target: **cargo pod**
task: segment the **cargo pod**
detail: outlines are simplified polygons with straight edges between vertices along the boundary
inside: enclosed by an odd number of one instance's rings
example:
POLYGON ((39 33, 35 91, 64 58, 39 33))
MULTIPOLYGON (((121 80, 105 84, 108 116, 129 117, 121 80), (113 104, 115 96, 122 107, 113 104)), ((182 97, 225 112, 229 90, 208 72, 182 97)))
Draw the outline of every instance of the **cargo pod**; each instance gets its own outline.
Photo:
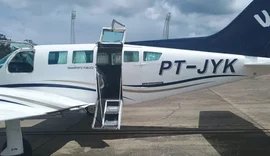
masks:
POLYGON ((125 27, 120 23, 114 20, 112 21, 112 27, 104 27, 102 30, 99 42, 97 44, 98 48, 97 49, 96 69, 97 73, 96 72, 97 78, 97 89, 98 97, 97 104, 95 112, 95 115, 92 127, 96 129, 120 129, 121 118, 122 102, 122 53, 125 37, 125 27), (121 28, 114 28, 116 23, 122 26, 121 28))

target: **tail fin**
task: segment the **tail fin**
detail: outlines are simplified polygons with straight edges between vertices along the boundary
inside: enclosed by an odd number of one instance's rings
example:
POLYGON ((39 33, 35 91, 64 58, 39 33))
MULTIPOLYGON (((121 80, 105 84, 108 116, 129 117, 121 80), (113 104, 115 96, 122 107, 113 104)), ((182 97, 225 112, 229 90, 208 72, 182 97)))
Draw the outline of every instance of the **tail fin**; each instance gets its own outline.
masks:
POLYGON ((253 0, 229 25, 222 30, 213 35, 205 37, 189 38, 178 39, 160 40, 142 41, 130 42, 125 43, 127 44, 150 46, 161 47, 181 49, 196 50, 203 51, 224 53, 237 54, 251 56, 266 57, 270 57, 270 0, 253 0))

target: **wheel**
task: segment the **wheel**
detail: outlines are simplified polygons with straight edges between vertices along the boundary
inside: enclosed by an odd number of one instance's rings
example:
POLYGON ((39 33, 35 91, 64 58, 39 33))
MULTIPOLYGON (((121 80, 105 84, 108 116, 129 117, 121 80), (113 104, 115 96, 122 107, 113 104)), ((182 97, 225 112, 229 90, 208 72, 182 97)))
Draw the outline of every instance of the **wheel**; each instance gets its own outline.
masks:
POLYGON ((88 115, 93 116, 95 112, 95 108, 97 107, 94 106, 90 106, 86 108, 86 111, 88 115))
MULTIPOLYGON (((17 156, 32 156, 32 148, 29 142, 25 139, 23 139, 23 143, 24 153, 20 155, 17 156)), ((2 148, 2 152, 7 146, 7 142, 5 142, 2 148)))

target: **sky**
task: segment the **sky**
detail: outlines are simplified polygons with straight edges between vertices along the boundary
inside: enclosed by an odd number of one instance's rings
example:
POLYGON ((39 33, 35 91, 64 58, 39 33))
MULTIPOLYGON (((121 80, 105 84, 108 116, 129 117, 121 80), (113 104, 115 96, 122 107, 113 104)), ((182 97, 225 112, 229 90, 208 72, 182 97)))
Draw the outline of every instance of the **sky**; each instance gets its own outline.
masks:
POLYGON ((38 44, 68 44, 70 41, 71 13, 74 8, 76 12, 75 30, 76 36, 76 43, 94 43, 98 41, 102 27, 109 26, 114 18, 126 26, 126 40, 130 41, 162 39, 163 30, 166 14, 170 11, 172 15, 170 23, 170 38, 176 38, 200 36, 210 35, 220 30, 230 23, 252 0, 98 0, 17 0, 0 0, 0 33, 4 34, 9 38, 16 41, 22 41, 29 38, 38 44))

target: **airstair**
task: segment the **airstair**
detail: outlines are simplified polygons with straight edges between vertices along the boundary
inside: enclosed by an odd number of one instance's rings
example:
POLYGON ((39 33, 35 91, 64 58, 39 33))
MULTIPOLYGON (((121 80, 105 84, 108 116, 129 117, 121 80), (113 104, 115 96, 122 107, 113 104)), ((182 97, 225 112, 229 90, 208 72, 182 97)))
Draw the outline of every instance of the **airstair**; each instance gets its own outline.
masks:
POLYGON ((106 100, 101 102, 97 105, 95 114, 94 119, 92 126, 93 129, 120 129, 121 122, 122 108, 122 100, 106 100))
POLYGON ((97 44, 98 47, 97 52, 96 72, 97 86, 97 90, 98 98, 96 103, 96 107, 93 121, 92 126, 93 129, 120 129, 121 124, 122 110, 123 101, 122 94, 122 53, 125 37, 125 26, 115 20, 113 20, 111 28, 105 27, 103 28, 101 34, 99 42, 97 44), (124 28, 114 28, 116 23, 122 26, 124 28))

